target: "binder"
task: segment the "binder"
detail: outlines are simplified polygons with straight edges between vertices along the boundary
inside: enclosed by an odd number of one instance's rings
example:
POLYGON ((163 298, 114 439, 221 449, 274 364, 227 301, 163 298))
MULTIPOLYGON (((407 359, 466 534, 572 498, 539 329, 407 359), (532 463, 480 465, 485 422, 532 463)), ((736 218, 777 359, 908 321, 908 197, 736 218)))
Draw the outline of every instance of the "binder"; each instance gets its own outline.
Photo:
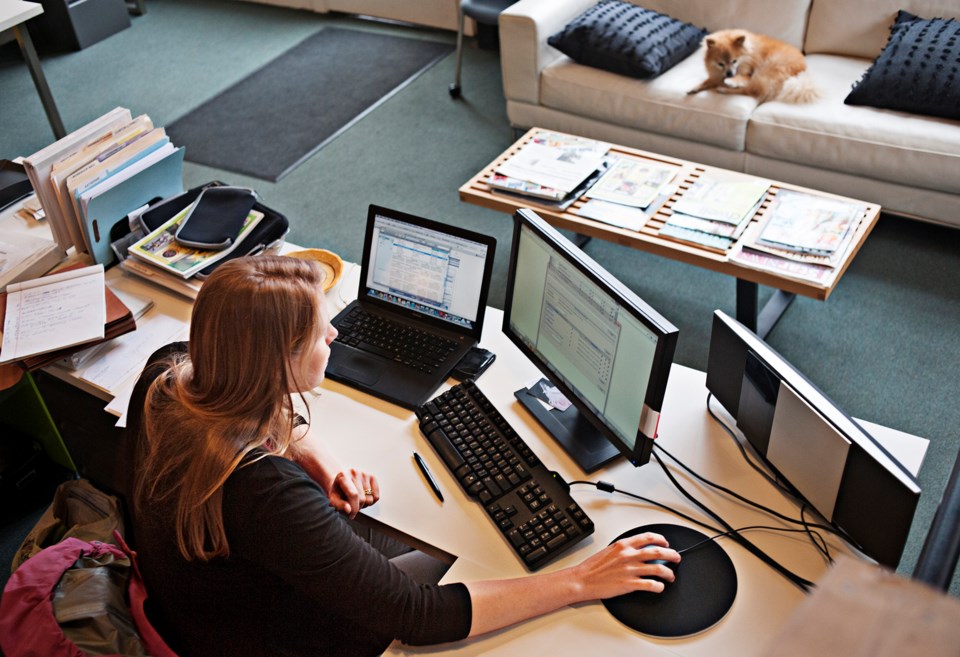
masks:
MULTIPOLYGON (((183 192, 182 168, 185 149, 181 147, 164 154, 156 152, 157 159, 146 157, 84 193, 81 197, 81 207, 85 207, 81 220, 83 233, 90 247, 90 253, 95 263, 108 264, 113 261, 114 255, 110 247, 112 230, 121 222, 126 222, 128 214, 157 198, 166 198, 183 192)), ((123 226, 120 235, 129 232, 129 227, 123 226)))

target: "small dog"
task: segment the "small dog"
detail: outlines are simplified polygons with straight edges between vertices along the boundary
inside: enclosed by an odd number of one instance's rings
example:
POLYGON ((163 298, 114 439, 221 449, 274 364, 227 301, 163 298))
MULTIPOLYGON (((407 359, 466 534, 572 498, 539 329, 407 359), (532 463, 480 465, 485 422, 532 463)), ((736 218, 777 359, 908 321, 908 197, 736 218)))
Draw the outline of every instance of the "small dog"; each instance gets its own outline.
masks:
POLYGON ((729 29, 712 33, 705 38, 704 44, 707 48, 704 61, 709 77, 687 94, 695 94, 705 90, 713 89, 720 93, 749 95, 761 102, 773 100, 795 103, 811 102, 820 96, 806 71, 806 64, 803 53, 794 46, 772 38, 740 29, 729 29))

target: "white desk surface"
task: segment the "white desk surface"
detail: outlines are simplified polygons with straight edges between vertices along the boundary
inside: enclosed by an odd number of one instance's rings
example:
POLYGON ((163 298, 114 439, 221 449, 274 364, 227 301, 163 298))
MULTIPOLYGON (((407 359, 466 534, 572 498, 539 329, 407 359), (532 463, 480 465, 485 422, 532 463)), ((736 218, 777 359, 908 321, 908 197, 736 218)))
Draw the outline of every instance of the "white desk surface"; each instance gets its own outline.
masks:
MULTIPOLYGON (((419 430, 414 413, 329 380, 309 397, 315 426, 344 466, 362 468, 378 476, 383 497, 364 514, 459 557, 443 581, 448 582, 525 575, 526 571, 479 505, 468 499, 419 430), (443 504, 434 497, 411 458, 414 450, 421 454, 436 477, 446 500, 443 504)), ((730 613, 714 627, 692 638, 665 640, 643 636, 614 620, 600 603, 579 604, 480 638, 441 646, 415 648, 394 644, 388 655, 447 653, 486 655, 678 655, 704 657, 759 655, 805 595, 733 541, 721 542, 734 562, 739 578, 738 594, 730 613)), ((636 469, 621 459, 587 478, 515 400, 512 393, 539 374, 501 332, 502 311, 488 308, 481 344, 497 354, 497 359, 477 384, 544 462, 567 479, 601 479, 703 519, 671 486, 655 462, 636 469)), ((675 364, 671 371, 657 441, 699 473, 796 518, 798 510, 744 464, 730 437, 706 414, 705 373, 675 364)), ((685 523, 668 513, 623 496, 606 494, 586 486, 575 486, 571 493, 595 522, 596 533, 547 570, 575 564, 634 526, 658 522, 685 523)), ((749 538, 793 571, 811 581, 820 578, 827 566, 808 541, 793 534, 751 531, 749 538)), ((139 322, 163 314, 189 324, 190 301, 114 268, 106 276, 111 287, 152 297, 156 304, 139 322)), ((735 527, 757 524, 780 524, 777 520, 713 492, 678 472, 680 481, 735 527)), ((868 423, 868 429, 914 472, 918 471, 927 447, 927 440, 868 423)), ((360 268, 349 264, 343 281, 327 294, 333 310, 339 311, 356 292, 360 268)), ((49 370, 76 385, 86 387, 67 371, 49 370)), ((848 551, 837 539, 827 538, 834 552, 848 551)), ((733 421, 716 406, 731 427, 733 421)))
POLYGON ((9 29, 43 13, 43 7, 40 3, 17 0, 3 0, 0 4, 0 32, 9 29))

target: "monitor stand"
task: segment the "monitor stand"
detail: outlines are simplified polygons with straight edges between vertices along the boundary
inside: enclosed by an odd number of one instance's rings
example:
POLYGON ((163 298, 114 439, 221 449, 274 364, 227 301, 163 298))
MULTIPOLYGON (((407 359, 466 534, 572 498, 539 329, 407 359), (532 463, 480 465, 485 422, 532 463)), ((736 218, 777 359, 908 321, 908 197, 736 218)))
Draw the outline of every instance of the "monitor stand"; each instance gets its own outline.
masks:
POLYGON ((555 408, 548 410, 540 399, 529 393, 525 387, 515 392, 515 397, 538 421, 541 425, 581 468, 586 473, 591 473, 620 455, 619 451, 587 418, 583 416, 572 403, 566 410, 562 411, 555 408))

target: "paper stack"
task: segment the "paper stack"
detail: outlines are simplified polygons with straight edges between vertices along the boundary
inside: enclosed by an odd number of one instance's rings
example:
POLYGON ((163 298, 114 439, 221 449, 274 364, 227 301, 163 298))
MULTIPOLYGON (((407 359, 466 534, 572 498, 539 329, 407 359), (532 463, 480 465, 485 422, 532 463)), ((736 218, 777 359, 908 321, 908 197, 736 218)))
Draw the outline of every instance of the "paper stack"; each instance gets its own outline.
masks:
POLYGON ((730 258, 754 268, 776 271, 797 278, 819 282, 827 281, 844 260, 852 244, 865 209, 863 205, 843 200, 788 190, 780 190, 767 212, 763 226, 755 238, 747 241, 730 258))
POLYGON ((564 134, 544 131, 538 133, 511 157, 499 166, 487 181, 494 191, 536 199, 553 207, 566 207, 579 197, 596 178, 605 166, 605 158, 610 146, 608 143, 564 134))
POLYGON ((672 183, 680 170, 679 166, 636 157, 619 157, 585 193, 589 200, 573 212, 582 216, 638 232, 674 191, 672 183))
POLYGON ((769 189, 769 181, 733 173, 716 171, 702 175, 680 197, 673 205, 671 215, 659 232, 661 236, 691 243, 720 252, 725 252, 740 238, 769 189))
POLYGON ((103 265, 95 265, 88 267, 72 267, 52 275, 11 285, 0 296, 0 314, 3 318, 3 333, 0 345, 0 362, 16 362, 31 371, 54 363, 75 352, 134 330, 136 326, 132 313, 104 283, 103 265))

